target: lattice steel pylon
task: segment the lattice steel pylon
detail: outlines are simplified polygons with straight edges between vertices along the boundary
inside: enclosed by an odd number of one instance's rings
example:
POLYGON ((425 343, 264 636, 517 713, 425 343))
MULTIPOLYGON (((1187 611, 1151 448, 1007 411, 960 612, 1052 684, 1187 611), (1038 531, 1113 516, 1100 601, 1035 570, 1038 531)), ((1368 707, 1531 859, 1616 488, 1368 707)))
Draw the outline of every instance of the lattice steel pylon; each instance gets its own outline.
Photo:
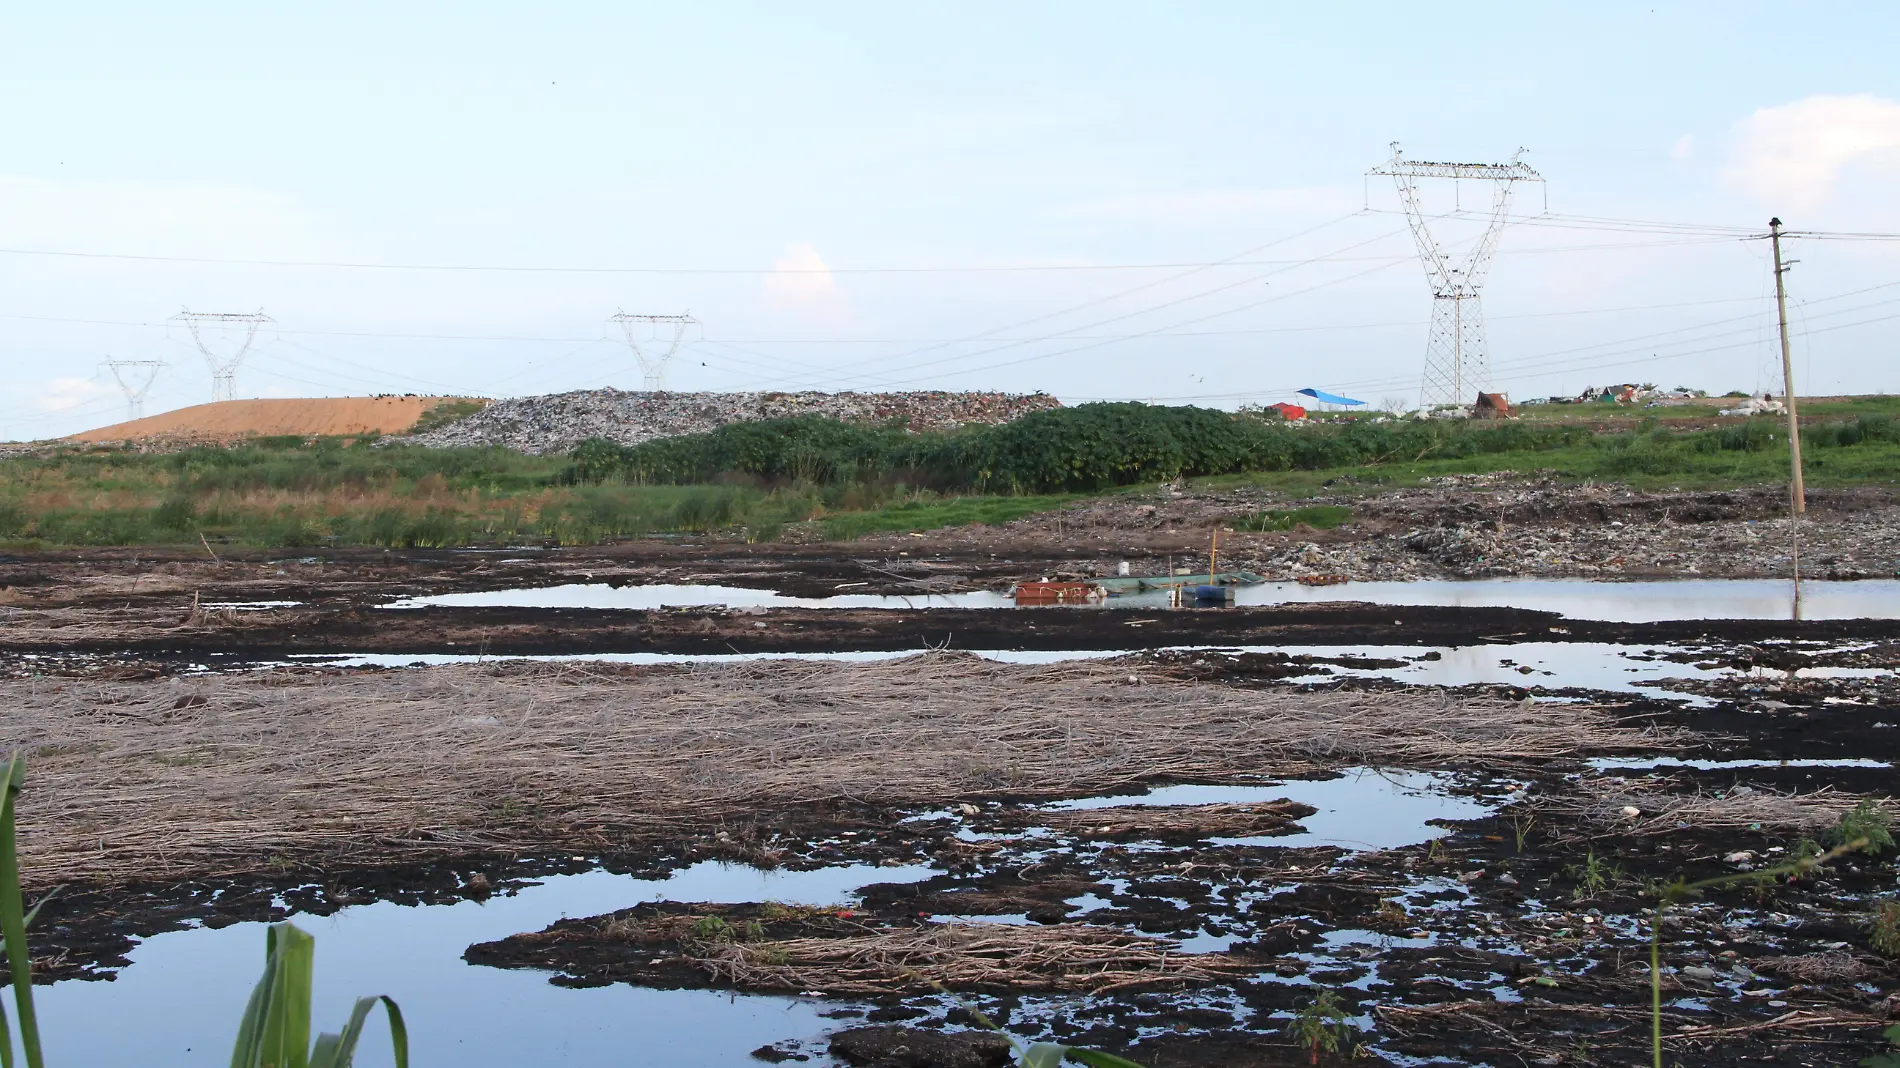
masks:
POLYGON ((172 319, 183 322, 190 332, 193 340, 213 373, 213 402, 235 399, 235 371, 254 344, 260 327, 274 321, 260 311, 253 313, 199 313, 184 309, 172 319))
POLYGON ((643 388, 651 393, 666 390, 666 367, 681 346, 689 329, 699 323, 690 314, 672 315, 631 314, 621 311, 609 318, 620 326, 643 374, 643 388), (651 332, 653 337, 641 338, 642 332, 651 332), (670 339, 662 340, 662 335, 670 331, 670 339))
POLYGON ((144 415, 144 400, 160 370, 168 365, 159 360, 121 360, 109 358, 103 363, 125 394, 127 402, 127 421, 139 419, 144 415))
POLYGON ((1397 143, 1392 144, 1392 159, 1367 173, 1393 177, 1433 294, 1433 311, 1421 386, 1421 406, 1472 404, 1476 392, 1490 389, 1489 360, 1479 291, 1495 253, 1507 216, 1514 183, 1522 181, 1544 182, 1542 176, 1518 159, 1525 150, 1520 148, 1506 164, 1447 163, 1405 160, 1397 143), (1418 193, 1417 181, 1422 177, 1496 182, 1485 231, 1460 264, 1431 233, 1418 193))

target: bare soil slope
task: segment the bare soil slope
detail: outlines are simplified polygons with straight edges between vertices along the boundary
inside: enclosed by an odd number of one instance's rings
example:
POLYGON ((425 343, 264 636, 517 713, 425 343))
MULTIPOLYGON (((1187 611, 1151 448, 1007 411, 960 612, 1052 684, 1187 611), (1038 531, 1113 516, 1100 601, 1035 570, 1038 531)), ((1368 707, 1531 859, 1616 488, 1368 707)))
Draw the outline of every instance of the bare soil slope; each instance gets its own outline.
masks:
POLYGON ((233 400, 193 406, 72 435, 71 440, 91 442, 173 439, 231 440, 249 436, 294 435, 312 436, 407 433, 428 410, 453 398, 425 396, 233 400))

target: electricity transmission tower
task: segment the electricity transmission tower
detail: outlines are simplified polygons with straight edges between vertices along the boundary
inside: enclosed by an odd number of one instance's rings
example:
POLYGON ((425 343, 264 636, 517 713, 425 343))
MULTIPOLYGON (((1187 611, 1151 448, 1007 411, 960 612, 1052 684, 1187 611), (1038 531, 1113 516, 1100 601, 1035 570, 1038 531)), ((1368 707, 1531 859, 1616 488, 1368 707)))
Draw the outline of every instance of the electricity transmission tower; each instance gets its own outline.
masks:
POLYGON ((260 328, 273 321, 260 310, 255 313, 199 313, 185 309, 172 319, 184 323, 211 370, 213 382, 213 401, 235 400, 235 371, 253 346, 260 328))
POLYGON ((109 358, 103 363, 125 394, 127 403, 127 421, 139 419, 144 415, 144 400, 160 370, 167 365, 161 360, 121 360, 109 358))
POLYGON ((650 392, 665 391, 667 365, 680 348, 689 329, 699 323, 690 314, 672 315, 635 315, 621 311, 609 318, 611 322, 619 324, 643 373, 643 388, 650 392))
POLYGON ((1469 391, 1489 390, 1489 363, 1479 291, 1496 249, 1507 215, 1514 183, 1522 181, 1544 182, 1542 175, 1518 160, 1523 148, 1505 164, 1446 163, 1406 160, 1395 142, 1391 159, 1367 173, 1393 177, 1433 293, 1433 312, 1422 379, 1420 407, 1470 403, 1469 391), (1432 234, 1416 186, 1420 178, 1491 181, 1495 183, 1486 229, 1460 263, 1432 234))

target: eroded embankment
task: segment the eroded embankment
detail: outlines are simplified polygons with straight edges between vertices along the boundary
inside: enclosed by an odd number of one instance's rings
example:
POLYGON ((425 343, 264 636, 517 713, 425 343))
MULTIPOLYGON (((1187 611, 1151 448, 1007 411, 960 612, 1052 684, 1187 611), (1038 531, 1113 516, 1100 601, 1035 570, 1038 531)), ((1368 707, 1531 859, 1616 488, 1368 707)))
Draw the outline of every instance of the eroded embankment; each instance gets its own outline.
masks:
POLYGON ((761 809, 842 800, 886 806, 929 805, 972 796, 1068 796, 1146 781, 1294 772, 1351 763, 1431 768, 1655 747, 1670 736, 1621 726, 1593 705, 1532 706, 1493 699, 1450 700, 1436 693, 1273 693, 1172 679, 1151 665, 1093 662, 1013 667, 950 653, 876 664, 776 663, 661 669, 467 667, 360 674, 278 672, 140 682, 23 680, 6 684, 5 745, 30 755, 33 795, 20 824, 29 884, 197 877, 311 863, 370 865, 497 850, 604 849, 716 827, 761 809))

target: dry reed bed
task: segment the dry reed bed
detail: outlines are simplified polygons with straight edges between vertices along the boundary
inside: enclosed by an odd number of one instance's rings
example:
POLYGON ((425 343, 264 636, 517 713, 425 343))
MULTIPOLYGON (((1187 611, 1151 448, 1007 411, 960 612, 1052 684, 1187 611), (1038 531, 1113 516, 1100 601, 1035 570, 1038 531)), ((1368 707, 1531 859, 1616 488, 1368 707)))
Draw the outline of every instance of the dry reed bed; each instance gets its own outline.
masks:
POLYGON ((978 923, 880 929, 863 935, 790 939, 755 943, 711 942, 690 946, 687 958, 719 986, 761 991, 818 990, 834 996, 876 996, 893 992, 918 993, 947 988, 955 990, 1027 990, 1104 993, 1133 988, 1149 989, 1204 984, 1258 969, 1259 965, 1212 954, 1180 954, 1177 942, 1084 924, 1022 926, 978 923))
POLYGON ((382 863, 497 850, 608 848, 647 836, 687 834, 716 822, 831 800, 930 806, 981 795, 1073 796, 1160 778, 1203 779, 1274 771, 1305 762, 1399 766, 1482 765, 1670 745, 1674 736, 1619 727, 1597 707, 1452 700, 1433 693, 1273 693, 1140 675, 1141 664, 1090 662, 1021 667, 942 653, 872 664, 778 661, 642 671, 556 666, 465 666, 369 673, 271 672, 144 682, 33 679, 5 682, 0 744, 33 754, 22 821, 23 858, 30 884, 165 878, 239 872, 308 861, 382 863))
POLYGON ((1802 795, 1761 788, 1719 796, 1703 793, 1673 794, 1667 780, 1633 779, 1610 776, 1584 780, 1575 794, 1550 798, 1541 805, 1546 810, 1565 814, 1599 826, 1612 826, 1632 835, 1670 834, 1685 826, 1704 831, 1742 832, 1757 827, 1817 832, 1833 825, 1864 799, 1861 795, 1823 787, 1802 795))
POLYGON ((1222 803, 1186 806, 1128 806, 1103 809, 1059 810, 1034 809, 1012 814, 1013 822, 1026 826, 1041 826, 1082 838, 1249 836, 1270 835, 1287 831, 1299 819, 1317 812, 1312 806, 1285 800, 1259 803, 1222 803))

